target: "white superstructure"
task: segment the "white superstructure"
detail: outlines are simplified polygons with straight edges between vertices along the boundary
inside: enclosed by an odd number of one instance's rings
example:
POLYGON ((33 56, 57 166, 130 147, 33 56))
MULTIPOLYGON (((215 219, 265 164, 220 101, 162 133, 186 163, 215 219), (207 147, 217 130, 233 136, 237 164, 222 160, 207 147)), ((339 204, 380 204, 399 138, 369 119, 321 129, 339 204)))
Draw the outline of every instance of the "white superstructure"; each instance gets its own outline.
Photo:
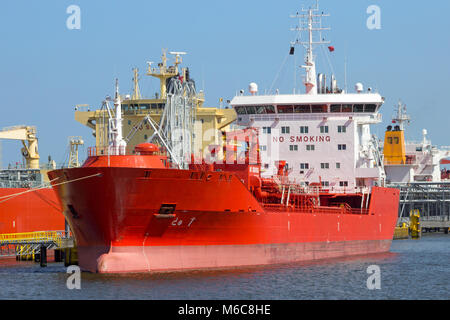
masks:
MULTIPOLYGON (((405 161, 400 163, 389 163, 389 161, 385 161, 386 181, 390 184, 420 182, 442 182, 441 161, 450 158, 450 147, 438 147, 433 145, 427 136, 428 132, 423 128, 422 133, 423 137, 422 141, 405 141, 404 145, 405 161)), ((409 124, 411 120, 410 116, 406 112, 406 106, 400 101, 397 106, 396 114, 393 118, 394 129, 391 125, 387 128, 387 132, 394 131, 402 132, 404 136, 405 124, 409 124)), ((390 142, 385 142, 385 144, 390 142)))
POLYGON ((314 45, 321 45, 325 44, 320 33, 320 41, 314 41, 313 32, 324 30, 320 20, 325 14, 318 14, 318 7, 306 10, 306 14, 293 16, 299 18, 301 27, 294 29, 308 32, 308 42, 295 41, 295 44, 303 44, 306 50, 304 70, 306 70, 305 85, 305 94, 276 95, 258 95, 253 91, 250 96, 242 94, 233 98, 231 104, 238 114, 237 125, 260 128, 260 145, 263 176, 272 176, 276 171, 276 161, 285 160, 290 171, 290 177, 306 184, 321 184, 327 189, 337 192, 352 192, 359 188, 365 188, 384 184, 384 171, 382 158, 377 141, 371 134, 370 127, 382 121, 379 111, 384 102, 384 98, 371 90, 364 92, 361 84, 356 85, 355 93, 347 93, 337 87, 337 83, 333 75, 330 78, 330 86, 326 86, 326 77, 320 73, 317 77, 313 52, 314 45))

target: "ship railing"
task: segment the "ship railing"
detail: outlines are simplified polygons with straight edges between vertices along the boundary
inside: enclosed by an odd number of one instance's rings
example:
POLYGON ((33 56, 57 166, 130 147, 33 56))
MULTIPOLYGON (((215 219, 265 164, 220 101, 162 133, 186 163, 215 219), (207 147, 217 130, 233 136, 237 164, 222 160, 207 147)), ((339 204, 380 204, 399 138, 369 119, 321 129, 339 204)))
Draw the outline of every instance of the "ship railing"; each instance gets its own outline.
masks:
POLYGON ((316 195, 318 195, 322 192, 329 192, 339 194, 366 194, 370 193, 371 189, 372 188, 366 187, 353 187, 355 188, 347 187, 338 187, 332 186, 334 187, 315 187, 313 188, 309 187, 309 189, 305 189, 305 193, 316 195))
MULTIPOLYGON (((88 157, 99 156, 106 156, 111 155, 111 156, 115 155, 128 156, 137 155, 133 148, 128 148, 124 149, 119 147, 89 147, 87 150, 88 157)), ((161 156, 165 155, 163 151, 159 151, 152 154, 161 156)))
POLYGON ((279 113, 277 114, 274 113, 270 114, 248 114, 250 120, 259 121, 263 121, 272 119, 275 117, 281 121, 285 121, 310 120, 312 121, 317 120, 322 120, 325 116, 326 118, 333 117, 338 117, 347 118, 351 117, 353 118, 357 117, 366 119, 366 122, 371 123, 377 123, 382 121, 382 114, 373 114, 343 113, 318 113, 314 114, 298 113, 279 113))
POLYGON ((61 246, 62 239, 67 239, 71 235, 65 231, 36 231, 38 232, 18 233, 4 234, 0 234, 0 245, 17 244, 46 243, 50 243, 52 242, 59 247, 61 246))
POLYGON ((384 160, 384 164, 387 165, 414 165, 419 164, 419 163, 416 158, 417 157, 412 157, 414 158, 407 158, 406 161, 401 161, 401 163, 395 162, 394 161, 384 160))
POLYGON ((68 247, 73 246, 73 239, 70 232, 62 231, 39 231, 37 232, 7 234, 0 234, 0 256, 27 256, 38 253, 41 247, 45 247, 47 250, 56 249, 62 249, 68 247))
POLYGON ((364 215, 369 215, 369 209, 361 208, 351 208, 349 205, 345 206, 334 206, 326 207, 322 206, 314 207, 300 207, 288 206, 277 204, 264 204, 263 207, 272 211, 287 212, 285 211, 296 212, 308 213, 315 214, 331 214, 364 215))
POLYGON ((369 214, 369 210, 364 208, 351 208, 351 207, 347 205, 348 206, 330 207, 318 207, 314 208, 314 213, 336 214, 359 215, 367 215, 369 214))
POLYGON ((97 156, 120 155, 132 155, 135 153, 128 149, 129 148, 124 149, 117 147, 89 147, 87 150, 88 157, 97 156))

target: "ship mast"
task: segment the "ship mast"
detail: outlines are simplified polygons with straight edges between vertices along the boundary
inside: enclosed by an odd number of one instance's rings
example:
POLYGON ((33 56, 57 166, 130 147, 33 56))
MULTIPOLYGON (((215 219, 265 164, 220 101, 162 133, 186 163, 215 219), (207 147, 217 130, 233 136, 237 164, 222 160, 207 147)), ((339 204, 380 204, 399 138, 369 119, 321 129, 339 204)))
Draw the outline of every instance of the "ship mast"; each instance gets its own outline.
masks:
POLYGON ((187 54, 184 52, 169 52, 169 54, 175 55, 175 61, 174 66, 167 66, 167 54, 166 50, 163 50, 162 58, 162 62, 158 64, 158 68, 152 68, 153 62, 147 62, 148 68, 147 75, 155 77, 160 80, 160 91, 161 99, 167 99, 167 80, 180 75, 178 65, 182 63, 182 55, 187 54))
POLYGON ((398 124, 400 128, 401 131, 403 131, 405 126, 404 127, 404 123, 405 123, 409 124, 411 119, 409 115, 406 114, 406 105, 404 105, 400 100, 397 105, 397 115, 393 117, 393 123, 398 124))
POLYGON ((133 91, 132 100, 139 100, 141 99, 141 95, 139 85, 139 79, 138 72, 139 72, 138 68, 134 68, 133 71, 134 74, 133 79, 133 91))
POLYGON ((327 17, 331 15, 325 13, 318 14, 319 8, 318 0, 316 1, 316 8, 302 9, 302 12, 307 12, 307 14, 301 14, 291 15, 291 18, 297 18, 299 21, 299 26, 290 30, 299 32, 308 31, 308 41, 302 41, 299 39, 291 43, 292 45, 301 44, 305 47, 306 51, 305 64, 302 68, 305 69, 306 75, 304 83, 306 88, 306 94, 318 95, 316 69, 314 58, 313 45, 328 44, 331 42, 322 40, 321 31, 324 30, 330 30, 330 28, 322 28, 322 17, 327 17), (314 41, 314 32, 319 32, 319 41, 314 41))
POLYGON ((116 88, 114 104, 115 106, 115 116, 110 119, 109 134, 110 132, 110 150, 109 155, 125 155, 126 151, 126 147, 127 143, 123 138, 122 127, 122 117, 121 98, 119 92, 118 78, 116 80, 116 88))

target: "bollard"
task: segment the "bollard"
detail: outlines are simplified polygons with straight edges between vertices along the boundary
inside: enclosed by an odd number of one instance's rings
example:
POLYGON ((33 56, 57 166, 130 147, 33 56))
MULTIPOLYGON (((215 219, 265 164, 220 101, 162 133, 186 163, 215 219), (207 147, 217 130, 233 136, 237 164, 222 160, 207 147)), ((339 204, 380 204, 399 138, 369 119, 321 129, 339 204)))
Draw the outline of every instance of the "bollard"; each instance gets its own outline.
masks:
POLYGON ((64 266, 67 267, 71 265, 70 262, 70 250, 71 249, 68 248, 64 249, 64 266))
POLYGON ((41 246, 40 251, 40 266, 42 267, 46 267, 47 265, 47 248, 45 246, 41 246))
POLYGON ((54 252, 54 261, 56 262, 60 262, 62 261, 61 256, 61 250, 57 249, 55 249, 54 252))

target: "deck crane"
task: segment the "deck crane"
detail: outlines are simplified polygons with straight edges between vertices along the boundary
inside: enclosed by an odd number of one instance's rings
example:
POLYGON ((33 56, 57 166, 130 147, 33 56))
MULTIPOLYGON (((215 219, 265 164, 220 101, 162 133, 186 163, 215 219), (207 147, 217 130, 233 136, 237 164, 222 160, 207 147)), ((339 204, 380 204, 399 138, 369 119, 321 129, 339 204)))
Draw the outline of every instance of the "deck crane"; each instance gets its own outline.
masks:
POLYGON ((22 141, 23 147, 21 150, 22 154, 26 161, 27 169, 40 169, 39 162, 40 157, 38 151, 38 140, 36 136, 36 127, 23 125, 21 126, 17 126, 5 128, 0 131, 0 139, 13 140, 18 140, 22 141))

